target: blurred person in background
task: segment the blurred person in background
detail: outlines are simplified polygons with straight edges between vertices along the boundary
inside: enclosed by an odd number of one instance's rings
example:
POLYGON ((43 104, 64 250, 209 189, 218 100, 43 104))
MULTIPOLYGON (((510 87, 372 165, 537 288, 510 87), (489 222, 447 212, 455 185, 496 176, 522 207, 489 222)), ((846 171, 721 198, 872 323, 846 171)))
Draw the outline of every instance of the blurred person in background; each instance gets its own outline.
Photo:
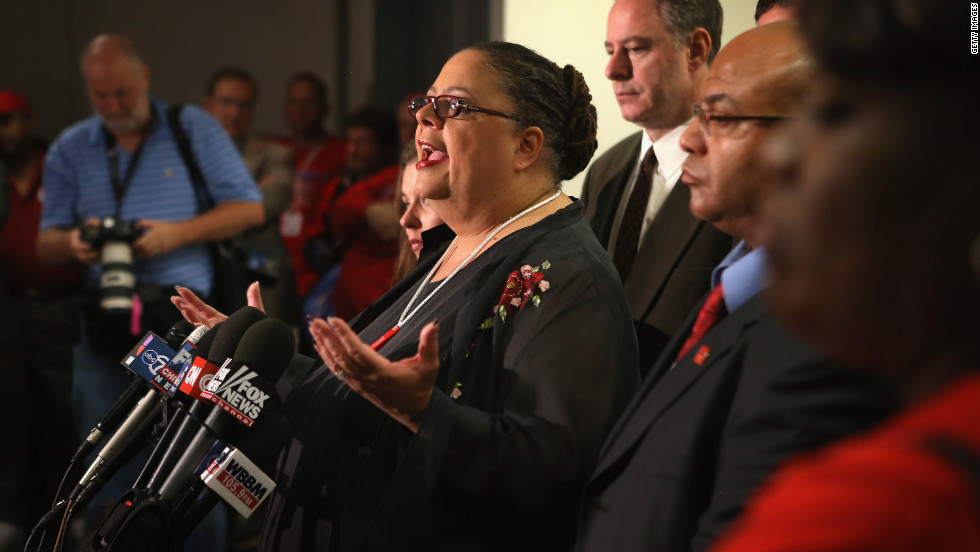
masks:
POLYGON ((300 302, 304 299, 323 274, 309 264, 307 257, 307 243, 322 226, 323 212, 318 210, 322 205, 322 199, 329 183, 343 175, 346 169, 347 153, 346 142, 341 138, 327 133, 324 125, 330 109, 326 84, 321 78, 311 72, 298 72, 287 81, 284 115, 290 135, 272 139, 293 150, 294 160, 293 193, 289 207, 280 219, 280 233, 292 258, 296 289, 300 302))
POLYGON ((970 52, 962 31, 969 15, 965 3, 924 0, 809 0, 799 5, 802 28, 819 70, 806 116, 771 145, 768 158, 780 182, 770 204, 764 238, 771 253, 772 281, 769 291, 776 313, 800 334, 834 357, 888 377, 899 384, 912 403, 873 431, 789 463, 759 493, 717 549, 723 552, 966 551, 980 550, 980 235, 980 187, 976 181, 980 170, 980 105, 976 101, 980 59, 970 52))
MULTIPOLYGON (((269 261, 264 263, 256 259, 259 264, 255 270, 241 275, 246 286, 257 279, 260 283, 265 312, 298 328, 300 312, 292 267, 292 259, 287 253, 279 232, 279 219, 291 203, 293 192, 293 153, 288 147, 259 138, 250 133, 258 95, 258 88, 254 77, 242 68, 226 67, 215 71, 208 80, 204 107, 222 126, 235 144, 261 192, 266 222, 262 227, 250 230, 235 238, 245 248, 269 261)), ((244 306, 244 293, 242 293, 240 306, 244 306)))
POLYGON ((71 404, 72 348, 79 340, 78 320, 80 301, 81 264, 76 262, 56 268, 44 264, 39 257, 36 248, 43 198, 42 173, 46 144, 34 134, 34 115, 26 97, 9 90, 0 90, 0 349, 3 355, 1 374, 6 388, 10 391, 0 404, 0 441, 4 444, 0 457, 0 552, 23 550, 25 536, 49 508, 70 459, 79 442, 74 426, 71 404))
MULTIPOLYGON (((336 315, 349 321, 390 288, 397 252, 397 238, 400 232, 397 215, 392 203, 398 172, 397 156, 398 146, 397 124, 394 113, 382 108, 367 106, 354 111, 346 118, 347 158, 347 173, 327 184, 318 211, 324 214, 316 238, 324 246, 318 250, 324 258, 313 263, 323 268, 326 275, 317 285, 316 292, 309 297, 307 313, 312 316, 336 315), (331 310, 318 310, 312 307, 313 300, 320 298, 329 294, 331 310)), ((308 247, 308 254, 317 255, 317 250, 308 247)))
MULTIPOLYGON (((214 267, 208 242, 229 238, 264 222, 260 192, 228 135, 210 115, 194 105, 184 105, 173 124, 180 125, 188 140, 214 206, 204 204, 171 129, 168 106, 150 93, 150 72, 129 38, 105 33, 92 39, 82 52, 81 71, 94 115, 67 128, 53 143, 44 161, 43 184, 45 192, 37 248, 42 261, 61 266, 79 261, 89 265, 85 286, 87 302, 80 341, 74 350, 73 401, 80 437, 86 437, 132 381, 119 361, 148 329, 163 336, 179 317, 169 300, 175 285, 186 286, 207 297, 215 290, 214 267), (107 216, 116 220, 110 228, 126 227, 130 247, 114 247, 111 251, 132 256, 132 290, 112 291, 112 303, 103 303, 101 246, 82 240, 81 225, 104 229, 107 216), (109 308, 122 298, 132 302, 124 308, 109 308)), ((92 526, 100 515, 99 509, 114 504, 134 482, 147 457, 136 456, 111 478, 88 507, 92 526)), ((224 541, 223 523, 203 523, 195 534, 208 536, 194 543, 207 549, 224 541)), ((220 517, 220 508, 211 513, 220 517)))
MULTIPOLYGON (((285 146, 254 136, 251 131, 258 95, 258 86, 252 74, 242 68, 229 66, 217 69, 207 80, 204 107, 221 125, 233 141, 261 192, 266 222, 260 227, 246 231, 234 238, 234 244, 228 244, 239 252, 250 252, 249 269, 233 276, 236 281, 224 283, 243 290, 254 281, 259 281, 265 313, 290 323, 298 333, 300 311, 292 268, 292 261, 286 250, 279 232, 279 219, 291 203, 293 191, 293 153, 285 146)), ((263 504, 252 516, 245 518, 229 510, 227 552, 246 552, 256 548, 261 530, 261 520, 268 506, 263 504)), ((245 292, 236 295, 241 302, 236 307, 245 306, 245 292)))

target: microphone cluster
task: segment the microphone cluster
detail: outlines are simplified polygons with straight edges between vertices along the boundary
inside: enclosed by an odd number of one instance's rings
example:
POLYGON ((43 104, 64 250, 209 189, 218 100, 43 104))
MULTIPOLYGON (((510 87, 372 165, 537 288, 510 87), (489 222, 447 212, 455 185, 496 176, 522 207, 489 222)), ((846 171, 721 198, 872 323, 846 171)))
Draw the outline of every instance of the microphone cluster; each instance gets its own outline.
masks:
POLYGON ((210 330, 179 321, 164 338, 149 331, 120 362, 137 378, 90 433, 72 458, 72 466, 90 454, 108 434, 112 434, 67 497, 55 497, 55 505, 33 531, 43 534, 47 525, 88 503, 104 484, 143 447, 153 441, 153 428, 167 423, 134 485, 105 515, 94 535, 93 550, 180 550, 187 535, 221 499, 245 517, 253 513, 276 485, 268 475, 292 430, 281 412, 275 386, 295 352, 295 338, 289 326, 251 307, 243 307, 210 330))

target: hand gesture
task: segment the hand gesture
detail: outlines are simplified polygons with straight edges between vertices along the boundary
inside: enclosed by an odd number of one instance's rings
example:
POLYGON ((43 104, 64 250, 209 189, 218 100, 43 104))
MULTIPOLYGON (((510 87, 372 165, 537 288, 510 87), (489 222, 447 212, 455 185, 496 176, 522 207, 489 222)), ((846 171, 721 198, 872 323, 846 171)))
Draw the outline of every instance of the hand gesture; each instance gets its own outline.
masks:
POLYGON ((438 324, 434 322, 426 325, 420 332, 418 351, 415 356, 394 362, 388 360, 358 338, 346 323, 336 317, 328 320, 316 319, 310 322, 310 330, 316 350, 329 369, 355 391, 380 408, 390 416, 413 431, 417 431, 430 402, 439 365, 438 354, 438 324))
MULTIPOLYGON (((207 304, 190 289, 180 286, 175 286, 178 296, 172 296, 171 301, 185 319, 195 325, 204 325, 210 328, 226 319, 228 316, 207 304)), ((246 291, 247 304, 264 312, 264 307, 258 282, 253 282, 246 291)))

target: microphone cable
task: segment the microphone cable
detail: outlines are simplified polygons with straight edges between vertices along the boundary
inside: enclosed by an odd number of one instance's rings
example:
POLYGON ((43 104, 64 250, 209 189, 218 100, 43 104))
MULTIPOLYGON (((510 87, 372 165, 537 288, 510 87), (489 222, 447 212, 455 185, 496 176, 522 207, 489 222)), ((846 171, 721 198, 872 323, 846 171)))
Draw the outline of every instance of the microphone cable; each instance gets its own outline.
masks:
POLYGON ((61 552, 63 548, 65 532, 68 525, 68 521, 74 509, 74 503, 70 500, 66 504, 65 512, 62 519, 52 552, 61 552))

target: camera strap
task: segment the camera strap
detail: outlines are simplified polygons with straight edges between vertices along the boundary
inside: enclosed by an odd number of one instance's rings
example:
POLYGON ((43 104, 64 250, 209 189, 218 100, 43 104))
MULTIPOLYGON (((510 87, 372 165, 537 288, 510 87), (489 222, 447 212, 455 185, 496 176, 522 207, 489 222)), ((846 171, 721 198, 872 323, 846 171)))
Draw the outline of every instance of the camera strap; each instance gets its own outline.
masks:
POLYGON ((182 159, 189 174, 194 189, 199 211, 202 213, 214 207, 215 202, 209 191, 202 171, 194 155, 190 139, 180 122, 180 115, 185 105, 178 103, 169 106, 166 113, 167 121, 182 159))
POLYGON ((121 206, 122 202, 133 176, 145 144, 150 134, 157 123, 158 119, 155 109, 151 109, 151 118, 143 137, 133 154, 127 167, 125 175, 120 180, 118 154, 115 147, 117 143, 116 137, 103 125, 102 129, 106 144, 106 154, 109 167, 110 178, 116 201, 115 217, 121 218, 121 206))

